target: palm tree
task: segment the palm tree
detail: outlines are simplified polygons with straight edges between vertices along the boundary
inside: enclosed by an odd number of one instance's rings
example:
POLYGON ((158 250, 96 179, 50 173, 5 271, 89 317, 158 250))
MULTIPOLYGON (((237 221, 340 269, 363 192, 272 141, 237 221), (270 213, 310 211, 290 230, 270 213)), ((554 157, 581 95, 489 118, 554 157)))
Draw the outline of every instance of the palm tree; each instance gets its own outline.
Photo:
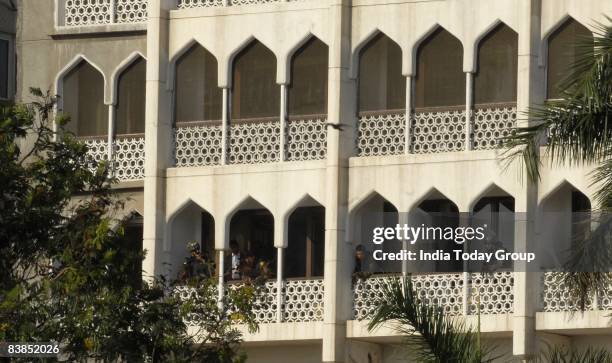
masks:
MULTIPOLYGON (((391 325, 396 331, 405 336, 407 360, 412 361, 432 363, 475 363, 490 362, 502 357, 491 355, 493 347, 482 344, 479 330, 474 330, 466 325, 462 317, 454 317, 447 315, 438 307, 430 305, 419 299, 409 276, 402 279, 397 278, 391 279, 383 285, 381 299, 375 310, 367 317, 371 319, 368 325, 369 332, 385 324, 391 325)), ((587 348, 583 350, 569 349, 555 346, 530 361, 534 362, 567 363, 612 363, 612 354, 605 349, 587 348)))
MULTIPOLYGON (((573 65, 566 78, 560 85, 561 98, 530 110, 529 115, 533 121, 533 126, 517 128, 513 134, 504 141, 508 151, 504 156, 509 162, 517 158, 522 159, 528 177, 533 183, 540 178, 540 147, 544 139, 549 140, 544 148, 552 163, 580 165, 597 165, 592 177, 593 184, 598 186, 596 197, 603 211, 612 212, 612 18, 607 18, 609 25, 597 24, 594 37, 580 41, 576 46, 581 55, 573 65)), ((586 239, 574 241, 565 270, 572 271, 564 276, 564 284, 569 287, 570 299, 584 311, 594 291, 602 295, 612 282, 611 274, 607 273, 612 256, 612 218, 603 218, 594 232, 586 239)))
POLYGON ((428 362, 477 363, 490 360, 484 360, 486 353, 481 349, 479 333, 467 327, 461 319, 450 317, 437 307, 429 305, 418 299, 409 277, 401 279, 395 277, 383 285, 381 302, 371 316, 368 328, 371 332, 385 323, 391 323, 395 330, 406 336, 406 345, 419 361, 428 362))

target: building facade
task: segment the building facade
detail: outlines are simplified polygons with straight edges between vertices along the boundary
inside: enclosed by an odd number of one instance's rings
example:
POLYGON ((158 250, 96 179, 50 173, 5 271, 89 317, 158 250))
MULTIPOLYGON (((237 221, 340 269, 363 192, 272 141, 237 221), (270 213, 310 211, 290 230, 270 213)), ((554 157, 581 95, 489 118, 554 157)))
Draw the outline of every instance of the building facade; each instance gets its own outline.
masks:
MULTIPOLYGON (((87 142, 95 159, 113 159, 118 191, 128 198, 123 217, 132 219, 133 233, 147 251, 143 267, 146 273, 176 276, 187 252, 185 244, 196 239, 219 266, 225 266, 231 239, 274 266, 275 277, 267 281, 257 312, 261 327, 257 333, 245 333, 245 346, 250 362, 410 362, 395 346, 402 338, 388 326, 368 333, 366 317, 379 301, 383 273, 353 284, 353 252, 357 244, 368 244, 366 214, 403 215, 411 211, 469 213, 504 212, 512 216, 503 233, 510 233, 516 250, 533 250, 541 238, 556 238, 567 243, 572 232, 570 227, 546 223, 546 211, 568 216, 575 212, 596 207, 587 167, 545 164, 539 183, 528 182, 517 163, 504 165, 498 141, 518 125, 530 125, 526 110, 558 95, 555 88, 575 57, 574 40, 591 35, 595 25, 612 14, 612 2, 600 0, 293 0, 22 0, 18 1, 16 99, 29 101, 28 87, 48 88, 60 96, 58 111, 71 114, 70 130, 87 142)), ((479 314, 483 336, 508 358, 531 356, 548 344, 612 346, 612 332, 608 317, 612 303, 607 297, 594 297, 587 313, 575 314, 556 273, 528 272, 516 265, 513 269, 489 275, 459 271, 411 276, 420 296, 475 325, 479 314)), ((386 273, 408 273, 407 263, 386 265, 386 273)), ((220 291, 231 283, 219 268, 220 291)))

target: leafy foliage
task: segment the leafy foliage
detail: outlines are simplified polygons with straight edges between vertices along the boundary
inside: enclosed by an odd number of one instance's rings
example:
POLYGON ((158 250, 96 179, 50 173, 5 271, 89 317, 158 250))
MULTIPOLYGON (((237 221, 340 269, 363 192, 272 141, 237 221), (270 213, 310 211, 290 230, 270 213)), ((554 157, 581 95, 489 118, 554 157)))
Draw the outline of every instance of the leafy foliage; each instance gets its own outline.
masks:
POLYGON ((61 128, 69 119, 60 115, 55 121, 60 128, 62 142, 55 141, 58 135, 49 126, 55 98, 34 88, 31 92, 39 99, 31 104, 6 107, 0 110, 0 183, 3 187, 0 201, 0 341, 44 342, 55 341, 60 343, 63 361, 87 361, 93 359, 104 361, 155 362, 191 362, 195 361, 227 363, 244 361, 244 356, 238 352, 242 334, 234 327, 236 323, 246 324, 252 331, 257 328, 251 311, 256 289, 246 286, 228 294, 219 302, 214 278, 189 282, 194 292, 187 298, 176 295, 174 283, 158 276, 143 282, 140 271, 133 266, 140 266, 144 255, 138 242, 128 240, 124 232, 124 224, 113 216, 124 205, 111 187, 115 181, 109 177, 109 166, 106 162, 99 165, 87 155, 87 147, 61 128))
POLYGON ((439 362, 474 363, 492 360, 486 358, 487 352, 482 350, 478 333, 465 326, 463 321, 449 317, 443 311, 437 307, 429 305, 419 300, 415 292, 410 277, 402 279, 392 279, 384 285, 381 302, 372 315, 368 328, 371 331, 387 322, 393 324, 394 328, 401 333, 406 335, 406 343, 419 362, 439 362))

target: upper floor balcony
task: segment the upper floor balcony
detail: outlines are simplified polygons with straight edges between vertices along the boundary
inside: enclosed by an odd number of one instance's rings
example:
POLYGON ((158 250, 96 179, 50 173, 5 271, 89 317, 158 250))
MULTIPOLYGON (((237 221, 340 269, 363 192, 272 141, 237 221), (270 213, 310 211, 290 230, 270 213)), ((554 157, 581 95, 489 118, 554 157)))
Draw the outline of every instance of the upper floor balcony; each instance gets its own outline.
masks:
POLYGON ((98 25, 110 25, 121 24, 144 23, 147 21, 147 12, 148 0, 56 0, 56 26, 61 27, 82 27, 98 25))
MULTIPOLYGON (((414 70, 402 69, 402 51, 398 44, 380 31, 356 48, 350 72, 354 80, 355 100, 343 99, 354 112, 337 121, 342 131, 353 136, 342 141, 352 140, 353 157, 362 157, 459 152, 497 149, 517 125, 518 34, 501 22, 477 44, 477 72, 463 72, 463 44, 444 28, 438 27, 415 47, 414 70)), ((290 161, 325 160, 327 153, 328 115, 328 45, 313 35, 302 41, 284 61, 262 42, 252 39, 236 50, 225 67, 218 64, 222 60, 196 41, 171 56, 167 83, 172 95, 173 152, 174 166, 179 168, 237 164, 254 164, 290 161), (228 74, 219 71, 228 68, 228 74)), ((65 104, 59 108, 71 114, 76 122, 79 136, 98 137, 98 141, 87 141, 96 148, 92 153, 117 159, 126 168, 142 168, 144 157, 145 59, 136 54, 120 63, 110 76, 82 56, 66 67, 58 77, 57 89, 65 104), (107 146, 100 144, 100 137, 109 139, 107 146), (87 93, 78 91, 86 83, 87 93)), ((562 77, 564 66, 573 62, 564 50, 575 37, 583 36, 586 28, 569 18, 549 39, 548 84, 555 85, 562 77)), ((142 169, 120 173, 122 179, 142 179, 142 169)))

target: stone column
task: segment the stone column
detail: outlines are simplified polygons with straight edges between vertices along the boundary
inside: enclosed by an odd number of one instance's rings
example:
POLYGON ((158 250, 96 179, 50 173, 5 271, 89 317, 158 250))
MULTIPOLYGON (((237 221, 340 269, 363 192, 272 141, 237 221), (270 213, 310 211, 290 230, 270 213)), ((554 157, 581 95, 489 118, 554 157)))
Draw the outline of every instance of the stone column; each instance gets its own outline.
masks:
POLYGON ((469 152, 472 148, 471 138, 471 134, 473 126, 472 118, 473 100, 473 84, 474 74, 470 72, 466 72, 466 98, 465 135, 465 150, 469 152))
POLYGON ((167 0, 149 0, 148 7, 147 42, 146 99, 145 122, 145 155, 144 202, 144 216, 143 247, 147 252, 143 267, 145 277, 162 273, 163 252, 163 243, 166 230, 165 201, 166 194, 165 171, 171 164, 172 146, 172 121, 171 94, 166 88, 168 60, 168 10, 175 6, 175 1, 167 0))
POLYGON ((349 126, 342 128, 327 127, 327 144, 325 212, 325 244, 324 309, 322 361, 327 363, 336 362, 346 362, 346 322, 351 316, 351 286, 350 271, 352 263, 350 257, 350 245, 345 239, 348 197, 348 159, 353 149, 353 135, 356 125, 355 111, 356 105, 355 82, 350 79, 348 69, 350 57, 350 27, 351 3, 347 0, 331 0, 329 10, 330 30, 328 88, 328 122, 332 124, 345 124, 349 126))
POLYGON ((404 154, 410 154, 411 142, 410 138, 411 136, 410 132, 411 120, 410 120, 413 110, 412 103, 413 77, 409 74, 406 78, 406 85, 405 114, 405 120, 404 145, 405 151, 404 149, 404 154))
MULTIPOLYGON (((538 53, 540 42, 541 0, 522 0, 518 3, 519 9, 519 38, 517 88, 517 114, 519 118, 519 125, 524 126, 529 124, 530 120, 522 116, 530 107, 543 102, 542 86, 543 82, 543 73, 538 64, 538 53)), ((539 273, 533 272, 526 272, 526 263, 515 262, 513 336, 513 354, 520 359, 524 360, 536 353, 537 348, 536 343, 535 316, 538 304, 539 281, 539 273)), ((525 179, 523 193, 515 199, 515 250, 519 252, 529 250, 534 250, 535 240, 534 224, 537 205, 537 184, 525 179)))
MULTIPOLYGON (((116 106, 113 104, 108 104, 108 117, 107 136, 108 150, 107 155, 108 159, 111 164, 113 159, 114 149, 114 135, 116 110, 116 106)), ((114 175, 114 169, 113 172, 114 175)), ((112 168, 112 163, 111 165, 112 168)))

